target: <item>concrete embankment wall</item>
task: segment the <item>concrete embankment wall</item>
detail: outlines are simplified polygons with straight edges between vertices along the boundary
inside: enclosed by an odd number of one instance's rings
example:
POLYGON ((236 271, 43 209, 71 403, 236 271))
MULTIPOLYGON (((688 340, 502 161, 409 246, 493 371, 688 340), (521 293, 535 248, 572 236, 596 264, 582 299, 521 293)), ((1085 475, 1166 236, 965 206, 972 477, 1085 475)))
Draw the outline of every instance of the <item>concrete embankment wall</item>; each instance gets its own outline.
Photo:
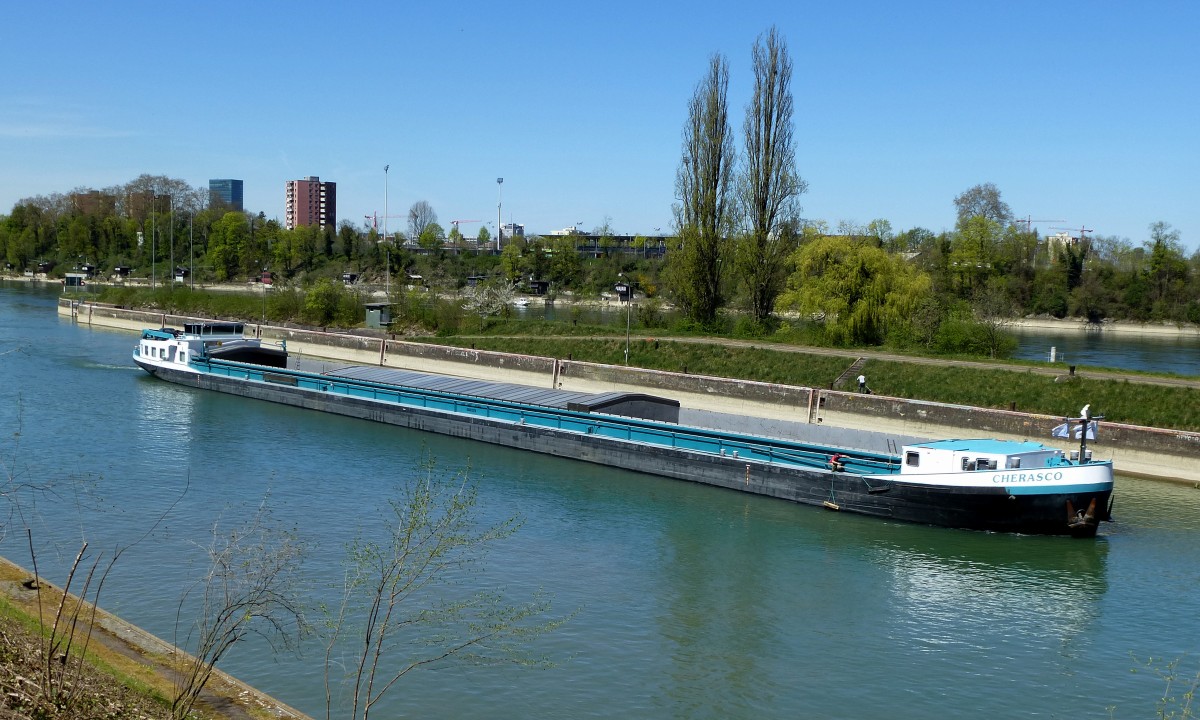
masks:
MULTIPOLYGON (((1051 429, 1064 420, 1060 417, 712 377, 407 342, 385 338, 382 334, 347 334, 247 324, 248 333, 274 340, 286 340, 290 354, 316 359, 383 366, 586 392, 644 391, 678 400, 683 408, 836 426, 936 439, 985 436, 1044 442, 1068 450, 1078 448, 1078 443, 1050 438, 1051 429)), ((1119 473, 1200 484, 1200 433, 1159 429, 1103 422, 1100 441, 1089 445, 1096 458, 1112 459, 1119 473)), ((193 318, 64 301, 59 302, 59 314, 73 316, 77 322, 136 330, 151 326, 180 326, 193 318)))

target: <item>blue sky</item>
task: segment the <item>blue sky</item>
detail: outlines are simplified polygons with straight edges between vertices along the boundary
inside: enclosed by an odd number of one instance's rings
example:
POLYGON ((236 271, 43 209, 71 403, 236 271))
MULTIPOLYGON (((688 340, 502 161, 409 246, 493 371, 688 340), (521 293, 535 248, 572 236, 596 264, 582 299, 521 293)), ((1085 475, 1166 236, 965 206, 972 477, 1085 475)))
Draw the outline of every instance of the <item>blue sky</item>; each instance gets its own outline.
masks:
POLYGON ((6 31, 0 45, 0 215, 26 196, 123 184, 143 173, 162 174, 205 187, 209 178, 243 178, 247 208, 283 219, 285 181, 314 175, 337 183, 339 220, 384 212, 386 164, 388 213, 402 216, 415 200, 430 201, 445 227, 455 218, 496 222, 497 177, 503 177, 503 218, 540 234, 577 223, 590 230, 609 218, 620 233, 668 232, 687 103, 713 52, 729 58, 734 129, 739 134, 751 83, 750 50, 756 37, 773 24, 784 34, 793 58, 798 168, 809 184, 803 215, 831 223, 888 218, 895 229, 953 227, 953 196, 978 183, 995 182, 1016 215, 1065 225, 1144 242, 1151 221, 1170 222, 1190 251, 1200 246, 1197 166, 1200 161, 1200 2, 1059 2, 651 3, 400 3, 210 2, 13 3, 3 10, 6 31))

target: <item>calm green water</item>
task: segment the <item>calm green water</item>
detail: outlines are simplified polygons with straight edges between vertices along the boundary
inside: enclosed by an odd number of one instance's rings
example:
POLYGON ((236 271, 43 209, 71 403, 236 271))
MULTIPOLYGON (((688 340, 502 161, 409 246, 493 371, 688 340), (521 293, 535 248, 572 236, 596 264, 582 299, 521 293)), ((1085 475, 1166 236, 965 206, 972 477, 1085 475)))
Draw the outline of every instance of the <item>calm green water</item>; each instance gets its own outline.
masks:
MULTIPOLYGON (((342 545, 373 518, 427 452, 449 469, 469 463, 481 486, 480 510, 493 521, 519 512, 527 521, 519 533, 489 555, 475 586, 502 589, 518 600, 540 587, 554 596, 556 610, 576 617, 534 648, 560 661, 551 669, 445 667, 420 671, 398 685, 378 717, 571 718, 956 717, 984 712, 994 717, 1111 717, 1151 717, 1164 686, 1148 672, 1134 673, 1138 658, 1184 658, 1184 668, 1200 671, 1200 490, 1121 478, 1113 523, 1094 541, 991 535, 880 522, 723 491, 184 388, 156 381, 130 364, 135 335, 75 326, 55 317, 54 296, 23 286, 0 286, 0 457, 19 481, 57 480, 60 493, 23 496, 19 515, 6 509, 3 554, 28 567, 23 527, 32 527, 43 572, 59 583, 82 538, 105 550, 132 542, 177 499, 160 530, 127 551, 106 585, 102 605, 169 640, 181 591, 200 574, 213 522, 228 524, 248 515, 268 492, 277 517, 300 528, 313 547, 305 567, 315 602, 341 576, 342 545)), ((277 656, 253 641, 235 650, 223 668, 312 715, 324 715, 320 646, 308 645, 303 657, 277 656)))

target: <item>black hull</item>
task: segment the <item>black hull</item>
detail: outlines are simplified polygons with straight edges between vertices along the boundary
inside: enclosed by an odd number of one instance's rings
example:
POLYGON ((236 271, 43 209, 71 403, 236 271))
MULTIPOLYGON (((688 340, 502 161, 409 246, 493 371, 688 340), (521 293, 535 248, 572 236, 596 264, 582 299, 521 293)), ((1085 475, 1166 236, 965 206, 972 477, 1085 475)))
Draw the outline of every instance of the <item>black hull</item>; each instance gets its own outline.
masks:
POLYGON ((1094 520, 1106 519, 1111 491, 1011 496, 1002 488, 971 488, 905 483, 899 477, 879 480, 850 473, 780 466, 566 431, 326 393, 285 385, 257 383, 235 378, 163 368, 138 360, 138 365, 160 379, 183 385, 552 455, 772 497, 835 510, 906 522, 982 531, 1054 535, 1095 536, 1098 522, 1072 524, 1069 509, 1097 508, 1094 520))

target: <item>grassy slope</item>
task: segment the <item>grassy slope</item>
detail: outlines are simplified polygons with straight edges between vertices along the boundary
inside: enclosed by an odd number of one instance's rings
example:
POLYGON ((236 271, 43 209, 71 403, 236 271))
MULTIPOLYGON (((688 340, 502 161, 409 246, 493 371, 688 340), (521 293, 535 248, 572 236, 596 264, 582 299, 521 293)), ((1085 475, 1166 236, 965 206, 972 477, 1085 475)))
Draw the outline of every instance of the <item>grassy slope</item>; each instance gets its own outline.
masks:
MULTIPOLYGON (((952 360, 934 364, 869 359, 863 369, 876 393, 890 396, 1001 409, 1011 408, 1050 415, 1075 415, 1085 403, 1111 421, 1147 426, 1200 431, 1200 391, 1194 388, 1132 383, 1127 381, 1076 377, 1064 382, 1056 376, 1036 373, 1018 364, 1009 370, 957 366, 952 360)), ((630 364, 638 367, 815 387, 829 387, 851 363, 847 356, 789 352, 767 348, 672 342, 664 340, 650 341, 640 338, 630 342, 630 364)), ((525 337, 478 337, 474 338, 439 338, 431 342, 526 354, 612 364, 624 364, 625 338, 593 339, 525 337)))

